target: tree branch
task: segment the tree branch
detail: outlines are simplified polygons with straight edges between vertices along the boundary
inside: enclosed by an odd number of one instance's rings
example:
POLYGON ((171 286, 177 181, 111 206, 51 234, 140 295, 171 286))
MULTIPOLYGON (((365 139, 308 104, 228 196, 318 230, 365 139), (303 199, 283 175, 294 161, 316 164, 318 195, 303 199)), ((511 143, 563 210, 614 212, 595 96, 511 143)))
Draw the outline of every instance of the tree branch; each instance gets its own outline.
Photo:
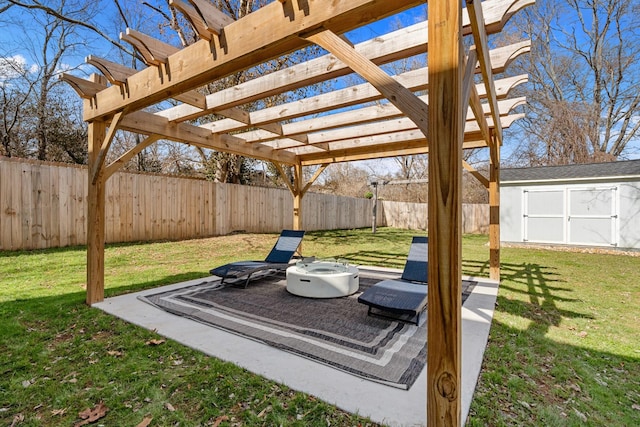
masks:
POLYGON ((36 1, 32 4, 23 3, 17 0, 7 0, 10 4, 27 9, 36 10, 40 10, 51 16, 66 22, 91 30, 119 49, 130 55, 135 56, 135 53, 131 51, 117 41, 113 39, 97 27, 86 22, 71 18, 61 13, 50 7, 43 5, 36 1))

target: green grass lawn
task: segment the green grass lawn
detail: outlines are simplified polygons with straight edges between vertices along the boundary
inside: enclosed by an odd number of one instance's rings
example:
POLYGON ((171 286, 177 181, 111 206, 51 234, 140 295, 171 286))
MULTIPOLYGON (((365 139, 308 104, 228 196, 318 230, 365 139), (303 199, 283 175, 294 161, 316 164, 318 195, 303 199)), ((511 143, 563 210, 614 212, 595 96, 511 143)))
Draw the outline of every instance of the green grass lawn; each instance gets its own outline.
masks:
MULTIPOLYGON (((120 426, 152 425, 163 426, 230 425, 299 426, 354 426, 375 424, 237 367, 202 354, 85 305, 86 255, 83 247, 26 252, 0 252, 0 424, 25 426, 74 425, 82 420, 78 413, 101 403, 109 410, 95 425, 120 426)), ((514 248, 502 250, 502 281, 487 351, 468 422, 472 426, 528 425, 535 426, 640 426, 640 257, 514 248)), ((190 241, 107 246, 105 272, 107 297, 206 276, 209 269, 234 259, 263 259, 277 236, 241 234, 190 241)), ((341 257, 360 264, 402 268, 413 232, 382 228, 373 236, 369 230, 347 230, 306 233, 303 253, 323 257, 341 257)), ((487 236, 465 236, 463 242, 463 274, 488 275, 487 236)))

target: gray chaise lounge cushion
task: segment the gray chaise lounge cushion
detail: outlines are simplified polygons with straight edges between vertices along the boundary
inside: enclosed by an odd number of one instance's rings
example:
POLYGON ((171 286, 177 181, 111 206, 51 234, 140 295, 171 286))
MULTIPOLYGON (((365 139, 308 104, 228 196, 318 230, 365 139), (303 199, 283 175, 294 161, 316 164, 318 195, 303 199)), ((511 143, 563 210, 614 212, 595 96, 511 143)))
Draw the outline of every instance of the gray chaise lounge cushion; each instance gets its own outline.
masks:
POLYGON ((409 253, 402 275, 400 279, 390 279, 379 282, 367 289, 358 297, 358 301, 369 306, 368 314, 383 317, 389 317, 418 324, 420 314, 425 308, 427 304, 428 240, 426 236, 414 236, 412 242, 409 253), (374 308, 383 312, 372 312, 374 308), (385 316, 385 312, 391 314, 385 316))
POLYGON ((264 261, 241 261, 229 263, 210 270, 211 274, 222 278, 221 284, 227 279, 237 279, 246 278, 243 285, 246 287, 254 273, 262 272, 267 273, 284 271, 289 265, 289 263, 299 246, 301 242, 305 232, 301 230, 283 230, 274 246, 264 261))

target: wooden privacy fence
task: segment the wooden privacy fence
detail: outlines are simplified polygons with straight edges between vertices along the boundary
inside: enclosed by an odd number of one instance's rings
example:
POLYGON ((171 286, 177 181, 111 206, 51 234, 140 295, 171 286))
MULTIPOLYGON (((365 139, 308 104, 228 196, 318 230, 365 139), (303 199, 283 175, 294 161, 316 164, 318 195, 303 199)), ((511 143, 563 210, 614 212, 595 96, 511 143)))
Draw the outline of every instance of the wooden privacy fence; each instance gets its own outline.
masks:
MULTIPOLYGON (((289 190, 215 183, 199 179, 122 172, 114 174, 107 182, 105 226, 107 242, 120 242, 191 239, 226 234, 237 231, 256 232, 278 232, 293 225, 293 201, 289 190)), ((69 246, 86 244, 87 220, 87 167, 0 157, 0 250, 32 249, 69 246)), ((303 223, 306 230, 361 228, 372 226, 372 200, 308 192, 303 199, 303 223)), ((426 230, 427 205, 384 201, 379 205, 377 225, 426 230)), ((488 205, 465 205, 463 209, 463 224, 465 233, 485 233, 488 228, 488 205)))
MULTIPOLYGON (((382 223, 386 226, 397 228, 423 230, 427 229, 428 208, 427 204, 421 203, 395 202, 389 201, 381 201, 382 210, 384 218, 382 223)), ((481 204, 462 204, 462 233, 469 234, 487 234, 489 229, 489 205, 481 204)))

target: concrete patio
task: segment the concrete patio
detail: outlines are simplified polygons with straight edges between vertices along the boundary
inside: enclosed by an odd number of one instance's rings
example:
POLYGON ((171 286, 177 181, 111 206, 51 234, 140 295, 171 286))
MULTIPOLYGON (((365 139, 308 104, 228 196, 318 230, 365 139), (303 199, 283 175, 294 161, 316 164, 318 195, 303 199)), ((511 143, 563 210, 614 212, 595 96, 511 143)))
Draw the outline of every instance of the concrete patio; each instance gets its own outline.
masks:
MULTIPOLYGON (((122 319, 150 330, 207 354, 238 365, 254 373, 283 384, 293 389, 313 395, 346 411, 368 417, 377 422, 392 426, 423 426, 426 422, 426 368, 411 389, 403 390, 362 379, 306 358, 182 317, 171 314, 139 300, 137 296, 193 285, 203 280, 200 279, 110 298, 93 306, 122 319)), ((462 424, 466 420, 479 374, 492 320, 498 287, 498 282, 485 278, 468 278, 479 281, 462 308, 462 424)), ((379 268, 382 271, 397 271, 379 268)))

